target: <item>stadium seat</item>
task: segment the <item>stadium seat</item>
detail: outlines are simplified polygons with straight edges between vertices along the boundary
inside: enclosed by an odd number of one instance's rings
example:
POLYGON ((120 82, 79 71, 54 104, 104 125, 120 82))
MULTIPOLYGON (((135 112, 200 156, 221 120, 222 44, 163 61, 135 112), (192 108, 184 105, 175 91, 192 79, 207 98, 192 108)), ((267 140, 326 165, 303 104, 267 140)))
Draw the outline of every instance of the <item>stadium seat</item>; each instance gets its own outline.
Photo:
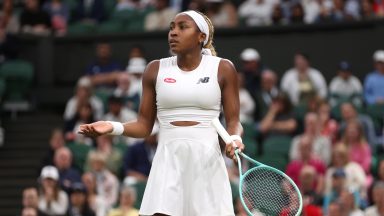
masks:
POLYGON ((101 34, 116 33, 121 32, 124 25, 120 21, 116 20, 114 20, 110 21, 104 22, 99 25, 97 29, 98 33, 101 34))
POLYGON ((258 161, 264 164, 275 168, 283 172, 285 172, 288 161, 286 157, 276 155, 274 156, 269 155, 266 155, 256 158, 258 161))
POLYGON ((13 60, 4 63, 0 68, 0 76, 6 83, 5 96, 6 100, 13 101, 23 101, 27 99, 26 97, 33 80, 33 68, 32 64, 26 61, 22 60, 13 60))
POLYGON ((65 145, 71 150, 73 157, 73 166, 80 171, 83 172, 85 163, 86 163, 87 158, 88 154, 91 149, 91 147, 87 145, 74 142, 69 142, 65 145))
POLYGON ((112 15, 115 9, 116 5, 116 0, 104 0, 104 8, 108 16, 108 17, 112 15))
POLYGON ((138 209, 140 208, 141 203, 144 193, 146 185, 146 182, 138 182, 132 185, 131 186, 136 189, 137 196, 136 203, 135 201, 134 207, 138 209))
POLYGON ((256 140, 256 136, 257 134, 255 129, 254 128, 253 124, 246 124, 244 123, 242 124, 244 132, 243 138, 243 142, 245 145, 246 146, 245 151, 246 154, 253 158, 257 156, 260 152, 258 150, 258 144, 256 140))
POLYGON ((116 20, 120 21, 124 23, 126 23, 133 19, 136 15, 136 11, 135 10, 125 9, 127 10, 122 10, 114 11, 111 15, 111 20, 116 20))
POLYGON ((268 156, 274 155, 281 156, 288 156, 289 151, 292 139, 291 137, 285 136, 273 136, 264 140, 263 145, 263 155, 268 156))
POLYGON ((68 31, 67 29, 69 35, 75 35, 90 34, 95 32, 96 30, 96 25, 92 24, 88 24, 79 22, 79 23, 70 24, 68 27, 68 31))
POLYGON ((371 118, 374 124, 375 130, 378 131, 382 129, 384 125, 383 126, 384 116, 384 105, 382 104, 374 104, 372 105, 368 105, 365 110, 366 114, 368 114, 371 118))

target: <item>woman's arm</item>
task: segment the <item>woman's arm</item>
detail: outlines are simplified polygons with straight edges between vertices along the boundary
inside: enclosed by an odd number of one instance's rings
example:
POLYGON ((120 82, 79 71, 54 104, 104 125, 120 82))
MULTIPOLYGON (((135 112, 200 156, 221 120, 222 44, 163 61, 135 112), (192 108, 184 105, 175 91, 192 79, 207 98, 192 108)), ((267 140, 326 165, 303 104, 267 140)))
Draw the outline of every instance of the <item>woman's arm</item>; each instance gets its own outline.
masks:
MULTIPOLYGON (((123 124, 123 135, 136 138, 143 138, 147 136, 151 133, 152 129, 156 116, 156 96, 155 87, 158 69, 159 67, 159 61, 157 60, 149 63, 144 73, 143 78, 142 84, 143 88, 143 95, 141 100, 140 107, 137 120, 123 124)), ((97 136, 110 133, 112 132, 114 128, 112 124, 106 121, 100 121, 90 124, 81 125, 78 133, 88 136, 97 136)))
MULTIPOLYGON (((238 81, 237 76, 237 72, 233 64, 228 60, 222 59, 219 65, 219 71, 218 78, 221 89, 222 95, 222 101, 226 123, 228 133, 231 135, 237 135, 241 136, 243 132, 243 129, 239 119, 239 110, 240 110, 238 81)), ((226 152, 228 157, 234 158, 234 149, 232 145, 226 145, 226 152)), ((244 146, 241 141, 235 140, 237 146, 240 150, 244 150, 244 146)))

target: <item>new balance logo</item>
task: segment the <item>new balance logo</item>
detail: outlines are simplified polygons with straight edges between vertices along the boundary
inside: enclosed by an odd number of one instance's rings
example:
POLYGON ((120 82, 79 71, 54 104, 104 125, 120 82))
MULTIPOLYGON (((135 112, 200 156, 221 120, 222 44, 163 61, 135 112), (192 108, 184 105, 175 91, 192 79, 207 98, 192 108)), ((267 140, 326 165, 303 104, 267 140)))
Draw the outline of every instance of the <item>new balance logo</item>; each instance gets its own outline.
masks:
POLYGON ((197 83, 197 84, 204 83, 208 83, 209 81, 209 77, 203 77, 205 78, 200 78, 197 83))

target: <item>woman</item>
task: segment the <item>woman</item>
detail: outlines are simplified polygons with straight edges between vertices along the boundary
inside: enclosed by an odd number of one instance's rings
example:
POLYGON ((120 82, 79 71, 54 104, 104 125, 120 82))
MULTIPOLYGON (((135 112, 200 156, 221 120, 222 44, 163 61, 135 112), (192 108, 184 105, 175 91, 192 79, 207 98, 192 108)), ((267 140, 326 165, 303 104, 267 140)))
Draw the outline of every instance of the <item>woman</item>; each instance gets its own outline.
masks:
POLYGON ((119 206, 116 208, 109 211, 108 216, 135 216, 139 215, 139 211, 133 207, 136 200, 136 193, 135 189, 129 186, 126 186, 121 189, 120 193, 120 197, 119 206))
POLYGON ((227 156, 234 158, 234 149, 235 145, 241 150, 245 149, 240 136, 242 129, 239 119, 239 99, 236 69, 230 61, 209 55, 216 53, 212 45, 213 33, 213 25, 205 15, 192 11, 178 13, 171 23, 168 38, 170 49, 176 56, 151 62, 147 67, 143 77, 143 95, 137 121, 123 124, 116 122, 109 122, 101 121, 81 126, 79 133, 89 136, 96 136, 109 133, 117 135, 123 134, 132 137, 145 137, 150 135, 156 116, 160 125, 158 149, 155 156, 140 210, 140 215, 234 215, 230 186, 226 169, 221 153, 216 131, 211 125, 211 120, 219 116, 221 105, 223 106, 228 133, 232 135, 234 145, 226 145, 225 149, 227 156))
POLYGON ((59 179, 59 173, 57 169, 53 166, 45 166, 42 170, 40 175, 41 185, 41 190, 39 195, 39 199, 38 208, 41 212, 47 215, 65 215, 67 211, 68 207, 68 196, 64 191, 60 189, 58 181, 59 179))

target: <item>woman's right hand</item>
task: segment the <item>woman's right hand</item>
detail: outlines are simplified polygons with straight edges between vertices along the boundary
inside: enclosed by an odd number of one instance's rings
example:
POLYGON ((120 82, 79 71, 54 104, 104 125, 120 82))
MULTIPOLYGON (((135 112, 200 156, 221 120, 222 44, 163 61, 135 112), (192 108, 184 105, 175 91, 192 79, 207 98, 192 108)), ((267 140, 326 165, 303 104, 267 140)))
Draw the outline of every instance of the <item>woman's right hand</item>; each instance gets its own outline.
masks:
POLYGON ((113 128, 112 124, 106 121, 100 121, 96 122, 89 124, 80 125, 78 132, 80 134, 91 137, 94 137, 110 133, 111 131, 112 133, 113 128))

